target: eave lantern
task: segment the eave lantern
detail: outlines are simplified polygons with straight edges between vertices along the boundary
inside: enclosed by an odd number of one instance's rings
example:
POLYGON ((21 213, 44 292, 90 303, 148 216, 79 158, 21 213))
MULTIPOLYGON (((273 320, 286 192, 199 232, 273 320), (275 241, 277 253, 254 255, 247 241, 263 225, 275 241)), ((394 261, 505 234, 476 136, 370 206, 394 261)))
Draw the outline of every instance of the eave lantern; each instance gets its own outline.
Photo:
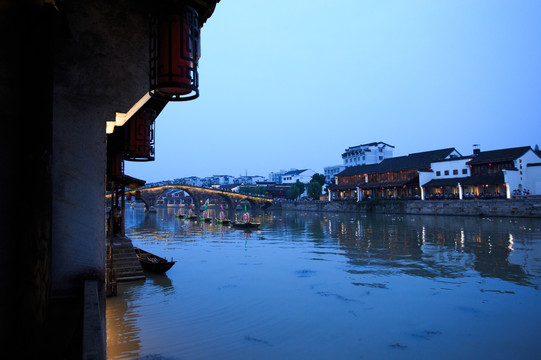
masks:
POLYGON ((110 186, 112 181, 122 181, 124 177, 124 168, 123 147, 123 143, 122 136, 119 135, 119 133, 114 133, 107 136, 107 155, 106 166, 108 185, 108 190, 111 190, 110 186))
POLYGON ((189 6, 183 6, 177 11, 158 14, 151 16, 150 31, 150 86, 149 91, 150 95, 167 101, 182 101, 193 100, 199 96, 198 61, 200 57, 200 25, 197 11, 189 6))
POLYGON ((153 108, 143 107, 136 112, 130 119, 126 125, 125 134, 124 159, 131 161, 153 161, 155 157, 155 147, 154 136, 155 132, 154 127, 156 116, 156 112, 153 108))
POLYGON ((124 164, 123 159, 122 152, 118 151, 110 151, 107 157, 107 177, 109 181, 122 181, 124 174, 124 164))

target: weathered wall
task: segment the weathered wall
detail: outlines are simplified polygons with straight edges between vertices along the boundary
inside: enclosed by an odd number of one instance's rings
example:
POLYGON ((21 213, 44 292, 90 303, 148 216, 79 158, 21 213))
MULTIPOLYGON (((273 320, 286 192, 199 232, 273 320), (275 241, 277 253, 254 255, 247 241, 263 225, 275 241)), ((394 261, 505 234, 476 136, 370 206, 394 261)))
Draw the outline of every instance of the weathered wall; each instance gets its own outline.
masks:
POLYGON ((103 280, 105 253, 105 218, 104 209, 106 146, 106 121, 114 120, 116 112, 126 112, 146 93, 148 85, 148 14, 137 10, 139 1, 86 1, 68 0, 62 2, 61 9, 64 17, 63 30, 57 41, 55 55, 53 158, 53 244, 54 248, 52 269, 53 275, 52 294, 58 297, 74 296, 75 287, 80 287, 81 275, 103 280))
POLYGON ((106 121, 115 120, 115 112, 127 112, 148 90, 148 13, 138 0, 96 0, 92 1, 66 0, 59 3, 62 19, 60 31, 55 40, 53 124, 52 187, 53 200, 51 286, 52 311, 51 316, 55 336, 51 341, 51 347, 77 353, 81 336, 82 318, 79 314, 82 307, 84 280, 95 280, 98 285, 103 330, 105 326, 105 218, 106 121))
POLYGON ((345 202, 340 201, 330 202, 324 201, 302 202, 277 202, 271 210, 304 211, 335 212, 353 212, 358 213, 375 212, 373 213, 432 215, 475 216, 526 217, 541 218, 541 200, 535 200, 517 199, 515 200, 462 200, 434 201, 422 201, 418 200, 412 201, 378 201, 378 200, 358 202, 345 202))

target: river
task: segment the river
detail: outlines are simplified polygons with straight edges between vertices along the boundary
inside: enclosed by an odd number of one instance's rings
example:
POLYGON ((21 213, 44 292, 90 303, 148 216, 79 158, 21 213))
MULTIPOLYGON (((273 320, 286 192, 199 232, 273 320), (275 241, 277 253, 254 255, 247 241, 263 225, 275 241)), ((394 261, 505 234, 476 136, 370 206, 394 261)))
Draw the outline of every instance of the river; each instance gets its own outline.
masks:
POLYGON ((134 245, 178 262, 163 276, 147 274, 147 280, 119 284, 118 295, 107 299, 107 359, 392 359, 539 359, 541 322, 541 225, 539 219, 483 218, 436 216, 364 215, 326 213, 280 212, 256 217, 262 223, 258 230, 248 232, 206 223, 192 222, 175 218, 173 208, 158 209, 158 213, 147 213, 138 208, 126 210, 126 231, 134 245))

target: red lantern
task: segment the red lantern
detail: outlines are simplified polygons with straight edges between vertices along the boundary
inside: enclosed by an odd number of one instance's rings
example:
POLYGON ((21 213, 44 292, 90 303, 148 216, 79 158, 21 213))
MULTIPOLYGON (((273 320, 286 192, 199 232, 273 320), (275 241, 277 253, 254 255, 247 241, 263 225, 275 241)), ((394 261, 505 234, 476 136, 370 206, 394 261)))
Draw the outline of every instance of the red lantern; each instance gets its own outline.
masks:
POLYGON ((199 96, 198 84, 199 85, 197 68, 200 55, 200 29, 197 11, 190 7, 184 6, 180 13, 170 13, 155 15, 151 20, 150 47, 150 95, 168 101, 183 101, 195 99, 199 96))
POLYGON ((156 111, 150 108, 143 107, 134 114, 128 122, 125 137, 125 150, 124 159, 131 161, 154 161, 154 121, 156 117, 156 111))
POLYGON ((135 193, 135 198, 136 200, 140 200, 141 198, 141 193, 138 189, 135 193))
POLYGON ((119 181, 123 179, 124 169, 124 164, 123 159, 122 152, 118 151, 113 151, 108 154, 107 161, 107 174, 109 180, 115 180, 119 181))

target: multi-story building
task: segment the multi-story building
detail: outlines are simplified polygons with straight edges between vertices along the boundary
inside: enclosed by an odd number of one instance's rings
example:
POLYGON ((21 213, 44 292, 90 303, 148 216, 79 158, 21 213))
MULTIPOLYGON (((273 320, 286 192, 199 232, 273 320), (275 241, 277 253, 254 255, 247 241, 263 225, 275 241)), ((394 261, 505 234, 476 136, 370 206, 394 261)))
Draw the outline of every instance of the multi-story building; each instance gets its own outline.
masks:
POLYGON ((374 142, 370 143, 364 144, 347 148, 342 155, 343 163, 342 165, 333 165, 324 167, 324 173, 327 184, 335 183, 335 176, 346 168, 352 166, 376 164, 387 158, 391 158, 393 156, 394 146, 381 142, 374 142))
POLYGON ((342 155, 343 163, 345 167, 349 167, 353 166, 375 164, 379 163, 385 159, 393 157, 394 146, 381 142, 374 142, 370 143, 364 144, 347 148, 342 155))
POLYGON ((341 165, 333 165, 335 166, 330 166, 324 167, 324 174, 326 183, 331 184, 329 183, 334 183, 334 179, 337 174, 343 171, 346 167, 347 166, 341 165))
POLYGON ((421 190, 419 185, 420 173, 426 171, 430 171, 432 161, 449 159, 461 157, 461 154, 453 148, 443 149, 410 154, 406 156, 388 158, 377 164, 364 165, 360 165, 347 168, 336 176, 336 184, 329 186, 329 190, 333 199, 343 199, 347 198, 360 199, 364 197, 405 198, 421 197, 421 190))

